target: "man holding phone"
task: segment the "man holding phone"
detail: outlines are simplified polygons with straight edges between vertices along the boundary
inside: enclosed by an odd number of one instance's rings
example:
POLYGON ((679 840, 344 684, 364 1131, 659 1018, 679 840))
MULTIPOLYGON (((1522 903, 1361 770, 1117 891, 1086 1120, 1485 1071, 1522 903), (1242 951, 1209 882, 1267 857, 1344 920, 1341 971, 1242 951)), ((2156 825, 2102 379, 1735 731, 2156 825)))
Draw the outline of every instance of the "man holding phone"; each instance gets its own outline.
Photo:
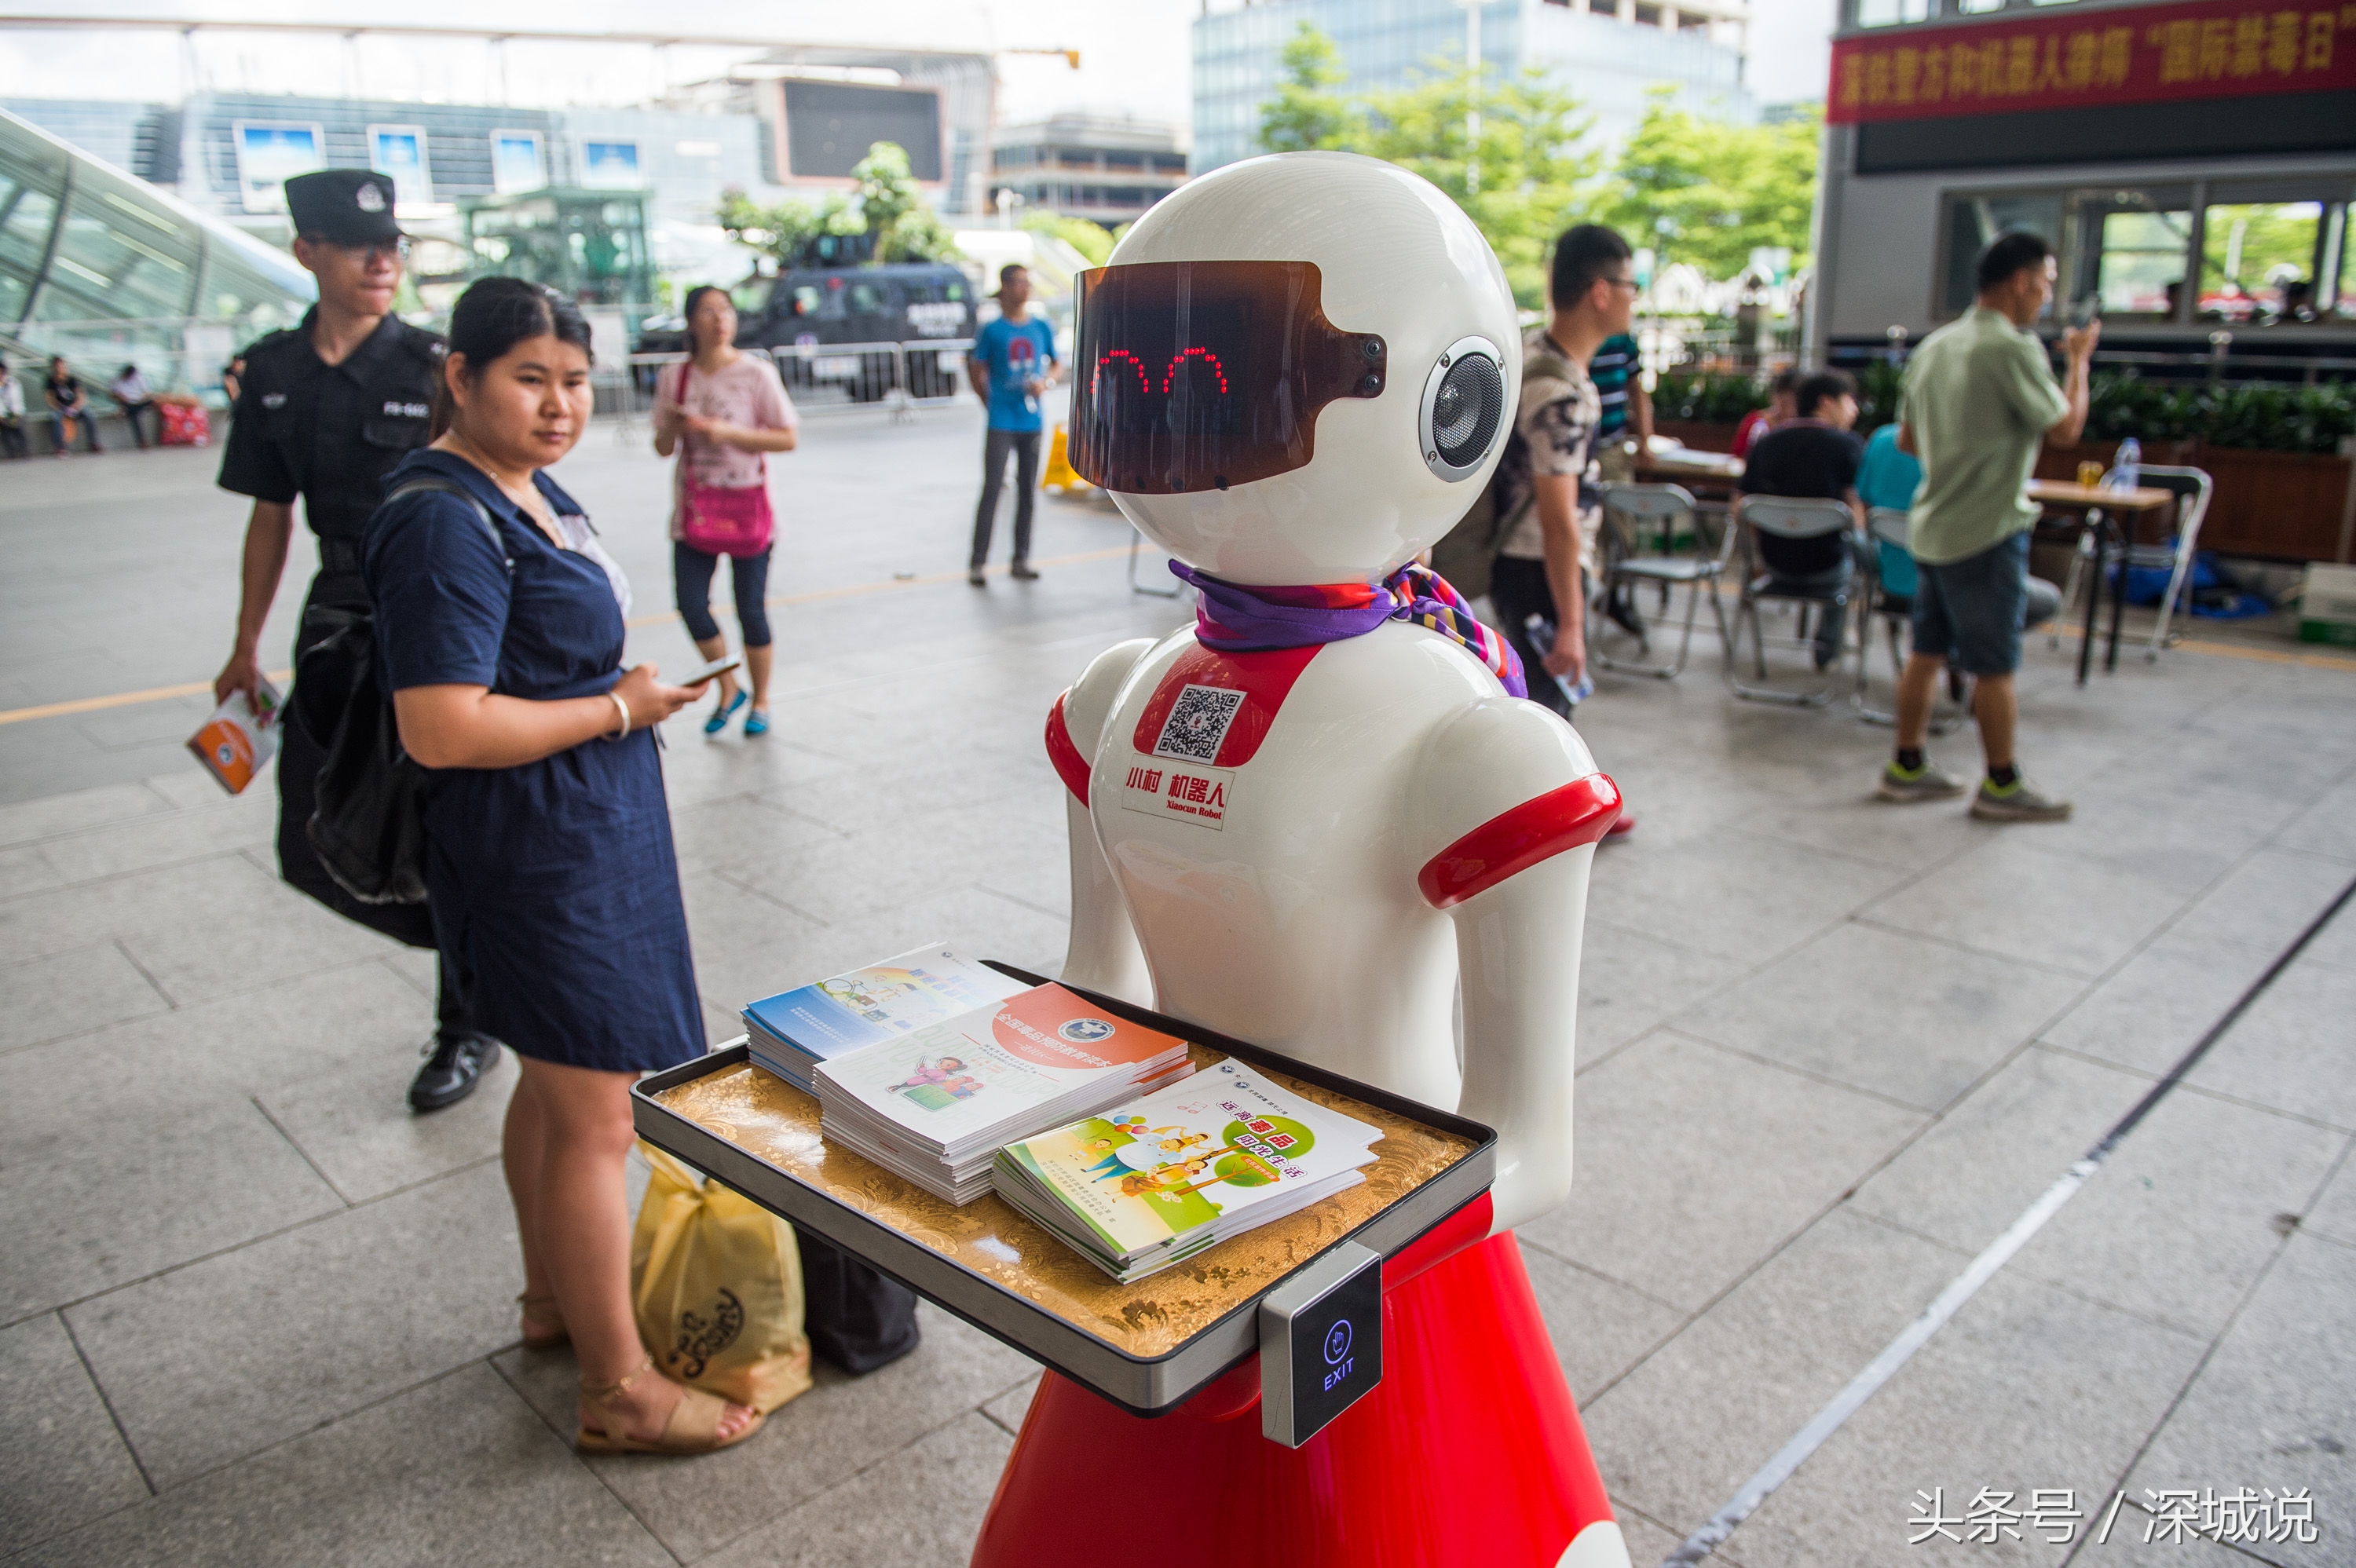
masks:
MULTIPOLYGON (((297 658, 327 635, 310 613, 314 607, 366 607, 369 599, 360 575, 359 540, 381 496, 383 477, 404 455, 430 440, 430 418, 445 345, 438 336, 408 325, 391 313, 409 244, 395 218, 391 177, 367 170, 334 169, 302 175, 284 182, 295 258, 317 278, 318 302, 294 329, 271 335, 246 349, 234 416, 218 483, 254 500, 243 547, 241 600, 232 655, 214 684, 217 701, 262 684, 259 642, 288 558, 297 496, 318 546, 320 571, 310 586, 294 652, 297 658)), ((282 806, 277 844, 283 879, 340 914, 415 948, 436 948, 426 905, 367 905, 349 897, 320 866, 306 833, 324 752, 297 722, 282 726, 277 775, 282 806)), ((408 1092, 409 1104, 419 1113, 442 1108, 471 1093, 499 1044, 472 1026, 461 976, 440 971, 436 1031, 408 1092)))
POLYGON ((2051 245, 2035 233, 2010 229, 1991 240, 1976 261, 1977 301, 1972 312, 1927 336, 1905 369, 1900 412, 1899 450, 1920 455, 1924 475, 1910 509, 1910 549, 1918 568, 1910 652, 1898 691, 1896 754, 1883 771, 1876 792, 1886 800, 1914 801, 1960 796, 1969 784, 1929 762, 1925 751, 1932 704, 1948 660, 1976 677, 1973 707, 1987 766, 1969 814, 1998 821, 2056 821, 2071 816, 2071 803, 2041 794, 2019 770, 2014 751, 2019 706, 2015 681, 2029 612, 2029 534, 2040 511, 2025 492, 2041 443, 2072 444, 2089 415, 2089 363, 2100 333, 2099 322, 2073 328, 2062 336, 2067 380, 2057 384, 2046 347, 2031 329, 2051 301, 2057 268, 2051 245))

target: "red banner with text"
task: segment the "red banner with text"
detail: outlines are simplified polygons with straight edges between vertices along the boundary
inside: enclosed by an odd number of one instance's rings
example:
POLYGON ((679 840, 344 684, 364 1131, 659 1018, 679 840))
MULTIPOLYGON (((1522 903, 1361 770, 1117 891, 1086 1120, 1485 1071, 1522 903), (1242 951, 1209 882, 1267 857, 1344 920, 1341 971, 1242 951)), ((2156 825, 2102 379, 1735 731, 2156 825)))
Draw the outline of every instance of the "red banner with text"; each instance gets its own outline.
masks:
POLYGON ((2279 0, 2191 0, 2185 4, 2095 10, 2072 7, 2023 19, 1907 27, 1837 41, 1834 46, 1826 119, 1837 123, 1902 120, 2356 89, 2356 4, 2284 4, 2279 0))

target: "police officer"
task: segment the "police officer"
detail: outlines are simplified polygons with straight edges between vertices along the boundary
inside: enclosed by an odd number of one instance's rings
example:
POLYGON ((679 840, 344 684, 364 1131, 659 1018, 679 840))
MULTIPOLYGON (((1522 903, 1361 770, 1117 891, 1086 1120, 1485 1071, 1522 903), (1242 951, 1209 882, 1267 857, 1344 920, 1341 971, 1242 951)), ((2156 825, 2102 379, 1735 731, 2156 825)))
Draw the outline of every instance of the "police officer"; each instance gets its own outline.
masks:
MULTIPOLYGON (((317 541, 321 570, 310 587, 295 656, 325 635, 314 627, 309 607, 366 605, 359 548, 366 522, 380 499, 382 478, 408 451, 425 444, 444 345, 440 336, 408 325, 391 313, 408 248, 396 219, 392 179, 369 170, 330 169, 288 179, 284 187, 298 261, 317 279, 318 303, 294 329, 268 336, 244 351, 245 368, 218 483, 254 501, 244 544, 241 603, 233 653, 215 684, 217 700, 235 690, 253 691, 262 678, 257 645, 286 563, 296 496, 317 541)), ((436 946, 426 905, 363 905, 339 888, 318 863, 306 834, 322 753, 296 723, 281 735, 279 856, 284 879, 347 917, 418 948, 436 946)), ((497 1054, 498 1042, 470 1027, 463 993, 464 978, 441 966, 436 1034, 408 1093, 414 1111, 437 1110, 465 1097, 497 1054)))

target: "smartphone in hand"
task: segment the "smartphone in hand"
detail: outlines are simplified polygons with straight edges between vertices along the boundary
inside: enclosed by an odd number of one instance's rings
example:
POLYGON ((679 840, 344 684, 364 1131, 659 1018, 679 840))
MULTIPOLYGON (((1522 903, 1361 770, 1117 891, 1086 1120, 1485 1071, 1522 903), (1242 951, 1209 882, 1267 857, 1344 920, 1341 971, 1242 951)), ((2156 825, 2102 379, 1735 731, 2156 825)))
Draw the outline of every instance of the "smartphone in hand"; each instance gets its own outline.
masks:
POLYGON ((731 654, 710 662, 682 675, 670 683, 683 688, 700 685, 739 667, 743 662, 742 654, 731 654))

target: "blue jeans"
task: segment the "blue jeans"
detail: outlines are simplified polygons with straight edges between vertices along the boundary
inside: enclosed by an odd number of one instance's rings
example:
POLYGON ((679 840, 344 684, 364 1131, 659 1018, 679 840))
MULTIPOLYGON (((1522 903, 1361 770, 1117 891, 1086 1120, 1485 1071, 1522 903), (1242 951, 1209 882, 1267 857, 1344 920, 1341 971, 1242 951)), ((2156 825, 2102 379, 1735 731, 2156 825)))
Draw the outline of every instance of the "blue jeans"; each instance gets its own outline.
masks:
POLYGON ((2058 608, 2058 592, 2029 577, 2029 536, 2025 530, 1976 555, 1941 565, 1917 560, 1918 582, 1912 603, 1912 648, 1919 654, 1947 658, 1957 667, 1973 676, 1997 677, 2014 674, 2021 661, 2023 627, 2050 617, 2058 608))
POLYGON ((98 439, 95 417, 85 407, 69 411, 50 410, 49 421, 53 452, 61 453, 68 449, 66 421, 70 416, 77 421, 84 435, 88 450, 93 453, 102 451, 98 439))

